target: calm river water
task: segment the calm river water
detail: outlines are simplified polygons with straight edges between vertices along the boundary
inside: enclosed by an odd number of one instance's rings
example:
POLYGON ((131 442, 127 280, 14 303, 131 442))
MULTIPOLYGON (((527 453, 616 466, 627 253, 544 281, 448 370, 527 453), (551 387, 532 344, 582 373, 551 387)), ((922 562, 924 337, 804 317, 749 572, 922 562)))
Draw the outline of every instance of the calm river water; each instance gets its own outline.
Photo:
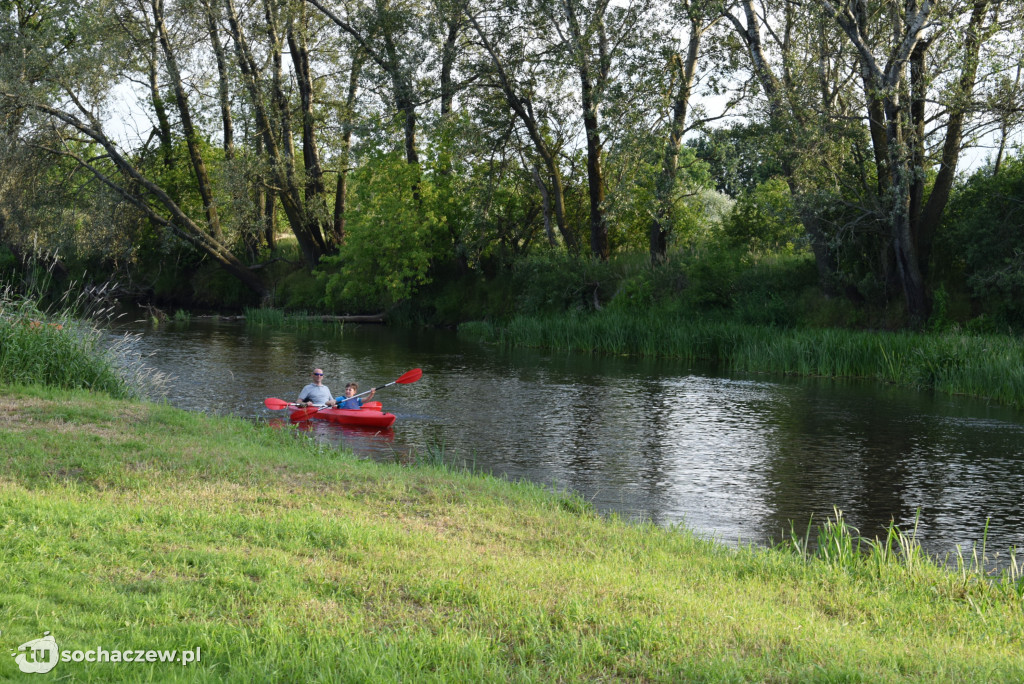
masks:
POLYGON ((727 544, 768 543, 795 528, 803 534, 809 519, 823 521, 837 505, 864 536, 879 535, 892 518, 909 530, 920 510, 918 537, 929 553, 944 555, 981 547, 988 518, 987 555, 999 554, 993 565, 1002 564, 1010 547, 1024 547, 1024 415, 999 406, 864 383, 725 374, 667 361, 498 349, 459 339, 453 332, 348 325, 341 331, 298 332, 247 328, 244 323, 196 319, 186 324, 165 324, 156 330, 140 324, 132 346, 150 368, 171 375, 167 401, 181 408, 269 420, 281 417, 262 406, 268 396, 294 400, 315 365, 325 369, 325 383, 339 396, 348 381, 358 381, 364 390, 393 380, 412 367, 424 369, 419 383, 388 387, 376 396, 399 419, 385 434, 347 429, 317 421, 311 429, 320 440, 343 445, 366 457, 389 459, 443 447, 446 458, 470 461, 480 469, 576 492, 602 510, 661 524, 681 523, 727 544))

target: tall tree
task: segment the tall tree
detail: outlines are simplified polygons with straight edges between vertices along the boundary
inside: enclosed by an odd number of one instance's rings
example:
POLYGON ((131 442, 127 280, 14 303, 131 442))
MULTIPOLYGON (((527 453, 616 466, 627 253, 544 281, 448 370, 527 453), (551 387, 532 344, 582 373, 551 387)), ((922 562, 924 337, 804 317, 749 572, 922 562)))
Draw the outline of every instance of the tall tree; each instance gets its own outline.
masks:
POLYGON ((214 240, 223 241, 223 233, 212 184, 201 149, 201 140, 192 118, 192 109, 181 74, 175 49, 171 44, 165 21, 163 0, 151 0, 150 4, 154 24, 174 93, 181 124, 204 210, 209 231, 214 240))
POLYGON ((578 83, 576 102, 580 107, 582 125, 586 147, 591 255, 606 260, 610 253, 609 230, 606 207, 606 183, 604 170, 605 138, 612 134, 603 120, 603 110, 608 104, 613 81, 622 76, 624 64, 628 63, 632 53, 648 49, 649 35, 640 35, 649 25, 644 21, 650 10, 649 4, 640 0, 623 5, 615 5, 606 0, 537 0, 526 7, 544 18, 546 25, 541 26, 541 31, 551 36, 550 49, 554 58, 564 60, 564 68, 572 70, 578 83))
MULTIPOLYGON (((267 286, 233 254, 228 238, 221 229, 215 194, 202 152, 201 133, 192 122, 190 96, 178 65, 178 52, 166 24, 160 0, 150 0, 147 24, 133 35, 154 35, 161 46, 162 71, 173 89, 182 128, 190 150, 192 191, 201 197, 203 218, 191 216, 188 207, 151 177, 106 131, 100 114, 107 105, 117 79, 123 75, 137 76, 138 63, 133 59, 131 38, 124 31, 126 15, 114 16, 103 2, 67 7, 56 3, 46 8, 60 12, 35 25, 24 39, 38 48, 33 53, 20 53, 21 66, 9 65, 33 75, 20 84, 9 81, 6 68, 0 94, 7 104, 35 112, 35 126, 51 129, 59 144, 45 143, 47 151, 72 159, 145 215, 154 224, 167 229, 202 252, 260 296, 267 295, 267 286), (85 156, 90 144, 100 153, 85 156), (75 32, 66 32, 67 25, 80 27, 75 32)), ((151 63, 144 67, 148 80, 151 63)))
POLYGON ((390 80, 394 104, 403 119, 406 157, 409 164, 419 164, 419 152, 417 142, 417 109, 421 98, 416 80, 417 67, 424 61, 424 48, 415 6, 410 6, 406 0, 386 0, 372 3, 358 4, 342 13, 320 0, 306 0, 343 31, 354 39, 362 53, 390 80))
POLYGON ((949 197, 963 145, 965 122, 973 107, 982 44, 993 35, 995 26, 989 17, 990 0, 976 0, 947 8, 945 17, 935 17, 936 4, 930 0, 906 0, 902 6, 890 5, 884 15, 888 33, 871 24, 876 20, 865 0, 853 0, 845 5, 836 5, 826 0, 821 0, 822 8, 835 19, 855 49, 863 78, 883 202, 886 211, 897 272, 910 318, 920 325, 931 312, 925 277, 934 236, 949 197), (937 172, 926 202, 924 180, 930 166, 926 145, 927 103, 930 97, 942 106, 937 172), (939 80, 927 65, 929 52, 937 49, 944 36, 951 37, 955 47, 947 52, 940 67, 949 77, 939 80), (945 92, 930 94, 929 82, 946 81, 945 92))
MULTIPOLYGON (((308 267, 315 268, 323 254, 331 250, 325 239, 322 222, 323 212, 318 209, 323 183, 303 189, 296 163, 289 102, 284 90, 282 58, 284 39, 279 22, 293 20, 285 11, 286 7, 269 0, 264 3, 264 23, 260 26, 267 41, 266 49, 269 56, 269 75, 254 54, 234 0, 225 0, 226 16, 244 86, 253 112, 257 134, 261 137, 264 154, 268 157, 270 174, 275 186, 274 191, 279 200, 308 267)), ((304 121, 303 125, 312 125, 312 121, 304 121)))
POLYGON ((483 63, 479 66, 482 76, 487 84, 501 93, 510 109, 521 123, 545 167, 547 178, 541 185, 546 188, 557 229, 568 251, 574 253, 578 251, 578 239, 566 219, 564 185, 559 160, 561 141, 552 138, 551 132, 557 129, 546 118, 553 108, 545 105, 535 106, 534 99, 544 91, 537 62, 526 58, 527 46, 531 43, 530 28, 518 16, 501 7, 481 9, 470 15, 469 19, 484 55, 483 63), (507 57, 501 46, 505 46, 512 56, 507 57))
MULTIPOLYGON (((804 6, 784 0, 755 5, 754 0, 737 0, 725 14, 745 52, 753 82, 761 92, 761 98, 749 98, 748 118, 763 121, 764 146, 785 179, 794 198, 817 265, 820 283, 828 296, 841 292, 839 255, 844 228, 837 229, 829 212, 850 202, 842 198, 843 186, 850 183, 851 166, 859 165, 858 132, 847 123, 856 120, 858 98, 852 79, 858 72, 835 26, 804 6)), ((863 175, 863 169, 856 169, 852 176, 863 175)))
POLYGON ((591 4, 572 0, 559 0, 566 29, 563 38, 566 48, 579 77, 583 125, 586 137, 588 186, 590 205, 590 242, 592 255, 606 261, 610 254, 605 206, 605 183, 602 165, 603 148, 600 111, 609 80, 613 58, 606 24, 606 15, 609 10, 608 0, 597 0, 591 4))
POLYGON ((334 211, 333 216, 333 240, 336 245, 340 245, 345 241, 346 227, 346 214, 353 128, 356 116, 356 103, 363 56, 354 52, 350 63, 348 85, 339 116, 342 125, 341 146, 339 152, 334 211))
POLYGON ((675 7, 675 12, 671 15, 687 25, 685 47, 681 51, 675 44, 668 54, 667 68, 670 74, 670 112, 667 124, 660 171, 655 186, 655 200, 649 232, 649 250, 652 263, 657 264, 666 258, 674 210, 680 151, 684 134, 693 128, 688 119, 691 113, 694 90, 705 35, 721 18, 703 4, 686 0, 682 0, 675 7))

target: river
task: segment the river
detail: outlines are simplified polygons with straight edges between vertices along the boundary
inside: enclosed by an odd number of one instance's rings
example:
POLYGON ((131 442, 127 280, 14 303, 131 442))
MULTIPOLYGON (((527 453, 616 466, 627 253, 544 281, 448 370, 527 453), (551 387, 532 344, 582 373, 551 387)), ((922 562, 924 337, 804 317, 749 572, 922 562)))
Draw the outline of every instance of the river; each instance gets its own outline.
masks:
POLYGON ((1010 547, 1024 547, 1024 414, 1001 406, 868 383, 722 373, 673 361, 499 349, 460 339, 454 332, 366 325, 326 326, 305 331, 253 329, 242 322, 196 319, 187 323, 129 324, 131 350, 154 372, 169 376, 166 399, 179 408, 269 421, 281 419, 262 405, 267 396, 293 400, 315 366, 325 369, 325 383, 338 396, 348 381, 359 382, 362 390, 391 381, 413 367, 424 369, 420 382, 387 387, 375 396, 398 418, 391 431, 353 430, 315 420, 310 429, 317 438, 379 460, 403 460, 430 453, 498 475, 576 492, 599 510, 662 525, 680 523, 726 544, 768 544, 795 528, 803 535, 809 520, 823 521, 837 506, 864 537, 880 536, 891 519, 909 531, 917 524, 917 537, 929 554, 951 557, 959 546, 966 557, 986 544, 992 568, 1004 564, 1010 547))

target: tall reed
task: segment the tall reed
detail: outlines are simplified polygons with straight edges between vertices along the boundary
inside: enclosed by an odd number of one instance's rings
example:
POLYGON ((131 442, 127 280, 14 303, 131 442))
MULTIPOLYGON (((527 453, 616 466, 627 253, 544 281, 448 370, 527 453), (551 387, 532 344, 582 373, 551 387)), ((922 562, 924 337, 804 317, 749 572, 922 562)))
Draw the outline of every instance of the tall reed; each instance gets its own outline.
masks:
POLYGON ((491 339, 501 344, 573 351, 664 357, 719 363, 731 370, 845 378, 862 378, 943 392, 987 398, 1024 409, 1024 341, 1007 335, 972 335, 959 332, 929 333, 862 331, 830 329, 784 329, 725 321, 606 310, 595 314, 542 317, 517 316, 504 325, 496 327, 491 339))
POLYGON ((336 334, 342 334, 344 327, 344 323, 336 320, 325 320, 322 316, 310 315, 305 312, 287 313, 280 309, 265 307, 246 307, 244 311, 246 325, 253 328, 284 329, 296 331, 308 331, 313 330, 330 332, 336 334))
POLYGON ((33 298, 17 295, 9 287, 0 291, 0 382, 7 384, 40 385, 62 389, 87 389, 105 393, 118 398, 157 394, 165 378, 148 370, 130 353, 131 337, 112 338, 85 320, 73 317, 71 305, 54 313, 42 311, 33 298))
POLYGON ((834 506, 833 516, 817 527, 816 534, 812 535, 812 526, 809 521, 806 535, 799 537, 791 527, 791 537, 776 547, 780 550, 792 552, 809 562, 814 561, 857 572, 864 571, 877 578, 893 577, 894 573, 929 579, 934 585, 954 595, 972 585, 983 584, 1003 593, 1024 599, 1024 567, 1017 561, 1015 548, 1010 550, 1008 561, 999 568, 992 568, 992 560, 987 556, 984 539, 980 553, 975 546, 968 561, 959 547, 953 559, 932 558, 925 553, 916 537, 920 519, 920 510, 916 515, 912 529, 907 533, 891 520, 883 538, 868 539, 861 536, 858 530, 847 523, 841 510, 834 506), (810 541, 815 536, 816 544, 812 549, 810 541))

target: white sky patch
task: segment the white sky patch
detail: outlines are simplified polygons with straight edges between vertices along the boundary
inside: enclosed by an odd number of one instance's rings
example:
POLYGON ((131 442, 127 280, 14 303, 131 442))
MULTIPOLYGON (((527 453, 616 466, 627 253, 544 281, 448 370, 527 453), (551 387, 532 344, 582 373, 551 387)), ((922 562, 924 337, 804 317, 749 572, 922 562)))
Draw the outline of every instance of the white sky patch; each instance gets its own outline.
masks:
POLYGON ((136 149, 145 143, 149 138, 154 125, 148 111, 140 105, 140 93, 137 85, 127 81, 123 81, 112 88, 106 109, 107 115, 103 122, 105 133, 123 149, 136 149))

